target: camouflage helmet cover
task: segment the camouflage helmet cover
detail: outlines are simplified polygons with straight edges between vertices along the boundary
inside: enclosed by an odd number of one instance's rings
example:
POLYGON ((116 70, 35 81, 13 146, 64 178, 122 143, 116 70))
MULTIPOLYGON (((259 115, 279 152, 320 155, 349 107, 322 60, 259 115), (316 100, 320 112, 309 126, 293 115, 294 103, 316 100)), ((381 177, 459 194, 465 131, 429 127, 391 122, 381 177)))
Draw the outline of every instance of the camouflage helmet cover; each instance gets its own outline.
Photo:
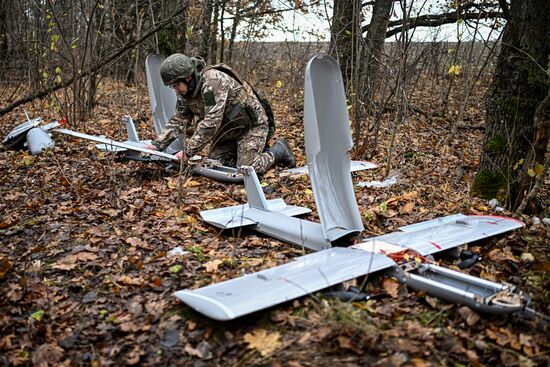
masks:
POLYGON ((192 59, 180 53, 176 53, 167 57, 162 63, 160 69, 160 74, 164 84, 167 86, 174 84, 178 80, 186 77, 192 74, 195 70, 195 64, 192 59))

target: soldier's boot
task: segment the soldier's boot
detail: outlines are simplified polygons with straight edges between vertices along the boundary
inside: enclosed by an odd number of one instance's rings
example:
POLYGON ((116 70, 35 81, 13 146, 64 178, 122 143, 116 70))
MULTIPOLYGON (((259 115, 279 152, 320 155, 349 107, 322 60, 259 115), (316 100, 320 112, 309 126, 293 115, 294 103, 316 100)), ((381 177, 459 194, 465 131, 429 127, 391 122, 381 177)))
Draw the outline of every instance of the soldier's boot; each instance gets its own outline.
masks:
POLYGON ((284 138, 280 138, 268 149, 273 155, 275 159, 275 164, 280 164, 286 167, 291 167, 289 168, 295 167, 296 161, 295 157, 288 143, 284 138))

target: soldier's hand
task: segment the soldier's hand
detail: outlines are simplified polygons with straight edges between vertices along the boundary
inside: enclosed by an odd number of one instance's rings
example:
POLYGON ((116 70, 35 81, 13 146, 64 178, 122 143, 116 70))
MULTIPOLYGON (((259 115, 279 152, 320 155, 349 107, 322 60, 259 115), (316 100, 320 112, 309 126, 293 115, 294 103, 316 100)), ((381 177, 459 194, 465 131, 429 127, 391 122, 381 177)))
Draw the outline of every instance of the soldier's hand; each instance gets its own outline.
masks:
POLYGON ((176 158, 185 163, 188 161, 188 158, 184 151, 180 151, 175 154, 176 158))
MULTIPOLYGON (((145 145, 144 148, 157 151, 159 150, 158 147, 157 147, 153 145, 145 145)), ((141 152, 140 155, 140 157, 145 158, 149 158, 150 156, 150 154, 146 152, 141 152)))

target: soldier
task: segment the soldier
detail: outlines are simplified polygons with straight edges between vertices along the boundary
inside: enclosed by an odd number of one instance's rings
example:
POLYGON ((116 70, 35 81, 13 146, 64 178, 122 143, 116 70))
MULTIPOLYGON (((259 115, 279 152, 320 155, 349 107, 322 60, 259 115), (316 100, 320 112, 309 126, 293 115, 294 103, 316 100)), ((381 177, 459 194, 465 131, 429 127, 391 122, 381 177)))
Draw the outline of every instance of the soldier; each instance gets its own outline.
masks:
POLYGON ((184 161, 200 152, 207 144, 209 148, 208 156, 213 159, 217 159, 227 166, 252 166, 259 174, 264 173, 273 163, 291 167, 295 166, 295 158, 286 140, 278 139, 269 149, 267 143, 270 126, 266 112, 251 86, 239 78, 234 71, 225 65, 205 67, 204 61, 197 58, 190 58, 182 54, 176 53, 165 59, 160 68, 161 77, 165 85, 173 88, 179 97, 176 112, 166 125, 163 131, 149 148, 162 151, 175 139, 181 136, 186 142, 185 151, 178 152, 175 156, 184 161), (189 139, 185 139, 187 133, 193 134, 189 139))

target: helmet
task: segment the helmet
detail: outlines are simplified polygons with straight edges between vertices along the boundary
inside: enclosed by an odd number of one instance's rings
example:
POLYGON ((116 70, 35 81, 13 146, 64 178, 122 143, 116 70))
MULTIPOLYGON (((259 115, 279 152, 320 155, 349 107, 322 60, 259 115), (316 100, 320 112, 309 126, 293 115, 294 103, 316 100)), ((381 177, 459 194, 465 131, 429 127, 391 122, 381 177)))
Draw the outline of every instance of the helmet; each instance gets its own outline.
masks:
POLYGON ((196 70, 195 64, 192 59, 184 55, 179 53, 175 53, 166 58, 162 63, 160 69, 160 74, 164 84, 167 86, 174 84, 178 80, 186 77, 192 74, 196 70))

